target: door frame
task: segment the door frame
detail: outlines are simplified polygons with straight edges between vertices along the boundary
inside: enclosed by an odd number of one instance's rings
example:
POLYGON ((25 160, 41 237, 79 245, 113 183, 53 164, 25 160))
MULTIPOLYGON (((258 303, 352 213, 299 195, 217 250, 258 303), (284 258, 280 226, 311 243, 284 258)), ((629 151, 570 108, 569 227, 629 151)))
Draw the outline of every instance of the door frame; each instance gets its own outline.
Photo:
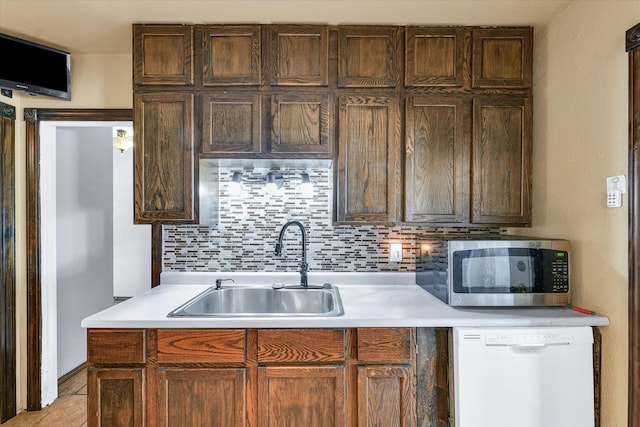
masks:
POLYGON ((629 187, 628 198, 629 202, 628 213, 628 303, 628 324, 629 356, 628 369, 629 373, 628 388, 628 427, 640 427, 640 23, 626 31, 626 49, 629 59, 629 129, 628 162, 629 187))
POLYGON ((42 410, 42 302, 41 297, 42 293, 41 282, 42 273, 41 254, 41 199, 40 176, 40 125, 42 121, 133 121, 133 113, 132 109, 37 109, 24 109, 26 149, 26 198, 27 244, 27 399, 27 411, 33 411, 42 410))
POLYGON ((0 346, 0 424, 16 416, 17 396, 17 387, 16 380, 17 376, 16 317, 16 294, 15 235, 15 132, 16 110, 14 106, 0 102, 0 148, 2 155, 0 162, 0 227, 2 231, 2 237, 0 241, 0 303, 0 346))

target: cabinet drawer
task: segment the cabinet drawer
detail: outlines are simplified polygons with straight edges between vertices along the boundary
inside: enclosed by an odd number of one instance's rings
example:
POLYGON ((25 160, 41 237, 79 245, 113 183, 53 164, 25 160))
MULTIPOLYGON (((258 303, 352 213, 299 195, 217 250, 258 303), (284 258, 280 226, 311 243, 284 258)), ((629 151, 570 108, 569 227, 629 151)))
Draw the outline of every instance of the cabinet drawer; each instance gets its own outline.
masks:
POLYGON ((246 347, 245 330, 177 330, 158 330, 158 363, 241 363, 245 361, 246 347))
POLYGON ((89 329, 87 335, 88 344, 87 349, 87 360, 89 364, 128 364, 145 363, 145 334, 144 330, 137 330, 125 329, 121 330, 107 329, 89 329))
POLYGON ((343 329, 312 330, 300 329, 296 330, 258 330, 258 353, 257 357, 259 363, 282 362, 343 362, 345 358, 345 333, 343 329))
POLYGON ((357 331, 357 344, 358 360, 361 362, 383 362, 406 363, 412 359, 411 352, 411 328, 359 328, 357 331))

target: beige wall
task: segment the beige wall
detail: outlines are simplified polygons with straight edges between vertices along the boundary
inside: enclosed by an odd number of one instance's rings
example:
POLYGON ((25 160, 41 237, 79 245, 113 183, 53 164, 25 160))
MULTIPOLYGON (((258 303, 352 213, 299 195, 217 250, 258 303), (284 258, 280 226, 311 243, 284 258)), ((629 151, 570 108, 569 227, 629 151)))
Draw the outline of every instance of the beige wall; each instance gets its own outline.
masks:
MULTIPOLYGON (((536 25, 535 39, 533 229, 517 230, 523 234, 562 237, 572 240, 575 251, 575 303, 610 317, 611 325, 603 328, 603 350, 602 425, 608 427, 626 427, 627 395, 627 202, 622 209, 606 209, 605 204, 605 177, 627 173, 627 58, 624 48, 624 31, 640 21, 640 0, 576 0, 545 27, 536 25)), ((126 55, 74 55, 72 60, 73 78, 73 102, 67 102, 15 93, 13 100, 0 96, 0 100, 18 107, 16 164, 17 168, 18 297, 19 361, 24 359, 26 347, 24 192, 25 188, 24 122, 22 116, 22 108, 130 108, 132 104, 131 79, 131 58, 126 55)), ((379 13, 379 8, 345 8, 334 12, 322 7, 322 1, 307 1, 305 10, 320 13, 297 17, 289 10, 277 16, 288 16, 280 22, 354 22, 403 24, 416 23, 415 14, 402 15, 391 7, 379 13)), ((22 361, 19 370, 19 408, 24 408, 26 399, 26 363, 22 361)), ((253 22, 267 22, 257 6, 242 15, 242 21, 253 20, 246 13, 251 10, 254 15, 253 22)), ((221 10, 220 21, 234 20, 221 10)), ((489 22, 466 22, 462 24, 485 24, 489 22)), ((514 24, 523 25, 522 16, 514 24)), ((425 17, 424 24, 435 23, 425 17)), ((504 25, 504 15, 498 23, 504 25)))
POLYGON ((577 1, 552 20, 547 28, 536 29, 534 52, 534 127, 533 228, 521 234, 568 238, 572 243, 574 251, 574 277, 575 305, 586 307, 609 317, 611 326, 602 328, 603 344, 602 425, 608 427, 627 426, 627 321, 627 197, 623 198, 623 209, 606 209, 606 176, 627 174, 628 108, 627 55, 625 51, 625 31, 640 21, 640 1, 577 1))
POLYGON ((18 318, 16 327, 18 331, 17 343, 18 377, 17 391, 18 395, 17 407, 19 412, 26 407, 26 336, 27 332, 26 315, 26 207, 26 182, 25 123, 23 119, 24 108, 132 108, 132 58, 128 55, 72 55, 72 101, 64 101, 41 96, 34 97, 19 91, 13 91, 13 98, 0 97, 0 101, 17 107, 16 122, 16 257, 17 261, 16 298, 18 318))

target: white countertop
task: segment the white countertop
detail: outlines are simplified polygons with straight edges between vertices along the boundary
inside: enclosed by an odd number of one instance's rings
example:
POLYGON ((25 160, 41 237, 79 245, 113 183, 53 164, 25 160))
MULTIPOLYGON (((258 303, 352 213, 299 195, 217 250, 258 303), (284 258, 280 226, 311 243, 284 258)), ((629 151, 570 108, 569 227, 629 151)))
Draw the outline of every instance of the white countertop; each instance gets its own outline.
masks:
MULTIPOLYGON (((232 317, 168 318, 168 313, 209 287, 213 282, 211 273, 200 274, 185 273, 176 280, 163 274, 163 283, 147 292, 115 305, 84 319, 81 324, 84 328, 293 328, 396 327, 532 327, 555 326, 605 326, 609 324, 608 317, 592 314, 583 314, 566 307, 514 308, 456 308, 448 306, 418 286, 411 283, 413 274, 375 273, 352 273, 310 274, 310 284, 330 282, 339 289, 345 314, 337 317, 232 317)), ((254 277, 241 274, 217 273, 216 278, 234 278, 233 286, 247 285, 248 281, 255 283, 254 277)), ((275 277, 294 284, 297 276, 288 274, 267 275, 267 283, 276 283, 275 277)), ((226 288, 230 282, 224 282, 226 288)))

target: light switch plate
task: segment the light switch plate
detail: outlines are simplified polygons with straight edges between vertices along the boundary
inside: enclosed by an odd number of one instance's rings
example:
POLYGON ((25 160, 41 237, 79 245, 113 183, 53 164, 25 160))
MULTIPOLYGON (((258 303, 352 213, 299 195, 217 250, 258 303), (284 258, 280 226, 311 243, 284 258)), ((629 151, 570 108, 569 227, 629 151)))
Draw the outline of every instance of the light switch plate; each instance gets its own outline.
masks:
POLYGON ((390 243, 389 246, 389 262, 401 262, 402 260, 402 243, 390 243))

